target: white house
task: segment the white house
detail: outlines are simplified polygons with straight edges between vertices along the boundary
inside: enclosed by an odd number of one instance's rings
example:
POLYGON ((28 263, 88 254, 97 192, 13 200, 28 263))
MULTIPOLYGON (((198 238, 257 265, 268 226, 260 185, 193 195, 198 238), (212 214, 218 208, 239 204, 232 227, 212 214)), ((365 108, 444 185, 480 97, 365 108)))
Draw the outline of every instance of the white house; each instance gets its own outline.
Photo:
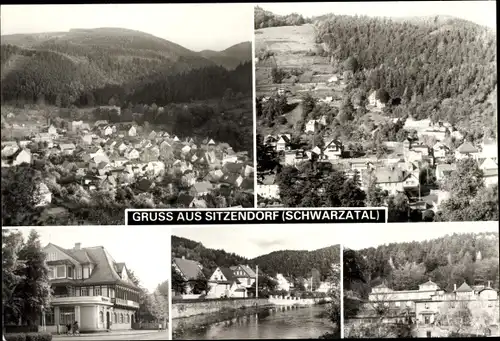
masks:
POLYGON ((134 148, 125 153, 125 157, 130 160, 137 159, 140 157, 140 154, 138 150, 134 148))
POLYGON ((316 130, 318 126, 318 122, 315 120, 309 120, 305 125, 305 133, 312 132, 313 134, 316 130))
POLYGON ((385 104, 380 101, 377 97, 377 93, 378 92, 374 91, 368 96, 368 101, 370 105, 378 108, 381 109, 385 107, 385 104))
MULTIPOLYGON (((113 128, 111 126, 107 126, 103 131, 104 136, 109 136, 113 134, 113 128)), ((131 134, 130 136, 132 136, 131 134)))
POLYGON ((444 159, 448 154, 450 150, 446 145, 441 142, 436 142, 432 148, 433 151, 433 155, 435 159, 444 159))
POLYGON ((49 127, 47 132, 49 135, 57 137, 58 135, 57 130, 53 125, 49 125, 51 126, 49 127))
POLYGON ((284 134, 282 135, 281 135, 276 143, 276 150, 279 151, 285 151, 288 147, 290 143, 291 137, 291 135, 289 134, 284 134))
POLYGON ((325 141, 325 145, 323 149, 323 154, 330 160, 334 160, 340 158, 342 155, 343 150, 343 146, 341 142, 337 140, 333 139, 332 139, 325 141))
POLYGON ((242 298, 247 297, 247 290, 236 277, 233 271, 229 268, 222 267, 218 267, 211 276, 208 281, 209 290, 207 296, 209 297, 218 298, 223 297, 230 298, 234 298, 238 297, 242 298))
POLYGON ((269 184, 271 185, 263 184, 258 184, 257 187, 257 195, 259 195, 264 198, 271 199, 278 199, 280 198, 279 191, 279 186, 275 184, 269 184))
POLYGON ((436 167, 436 174, 435 174, 437 182, 441 181, 451 174, 452 172, 456 170, 456 165, 454 164, 438 164, 436 167))
POLYGON ((128 132, 128 136, 135 137, 137 135, 137 131, 135 127, 136 126, 132 126, 129 130, 128 132))
POLYGON ((479 151, 476 147, 475 147, 469 142, 463 142, 455 151, 455 157, 457 160, 464 159, 464 158, 471 157, 475 159, 478 157, 479 151))
POLYGON ((49 205, 52 201, 52 194, 46 184, 42 182, 38 186, 38 195, 36 207, 41 207, 49 205))
POLYGON ((483 172, 483 178, 486 186, 490 186, 496 184, 498 184, 498 164, 493 159, 489 158, 488 158, 484 160, 484 161, 480 166, 480 168, 483 172))
POLYGON ((277 290, 283 290, 289 292, 290 290, 290 285, 289 281, 281 274, 279 272, 276 276, 277 286, 277 290))
POLYGON ((189 145, 185 145, 181 150, 181 151, 183 154, 187 154, 191 151, 191 147, 189 145))

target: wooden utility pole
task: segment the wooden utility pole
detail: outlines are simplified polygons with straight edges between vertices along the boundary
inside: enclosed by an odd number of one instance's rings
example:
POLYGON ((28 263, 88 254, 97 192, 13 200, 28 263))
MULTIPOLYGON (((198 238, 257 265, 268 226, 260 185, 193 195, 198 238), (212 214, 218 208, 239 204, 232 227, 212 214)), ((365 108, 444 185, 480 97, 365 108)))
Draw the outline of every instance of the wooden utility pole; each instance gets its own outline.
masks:
POLYGON ((258 265, 256 265, 256 288, 255 297, 258 298, 258 265))

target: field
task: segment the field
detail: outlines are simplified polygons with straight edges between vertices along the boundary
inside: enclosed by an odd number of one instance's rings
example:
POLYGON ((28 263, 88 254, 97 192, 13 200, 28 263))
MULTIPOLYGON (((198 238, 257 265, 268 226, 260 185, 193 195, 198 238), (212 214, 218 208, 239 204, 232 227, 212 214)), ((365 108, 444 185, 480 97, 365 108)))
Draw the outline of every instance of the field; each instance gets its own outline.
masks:
POLYGON ((258 123, 258 133, 264 135, 286 133, 292 133, 294 124, 301 119, 303 109, 301 103, 301 98, 306 92, 319 99, 330 96, 334 98, 333 106, 339 106, 338 99, 345 85, 339 82, 332 84, 327 83, 333 74, 333 68, 330 64, 328 58, 317 54, 321 49, 315 42, 315 29, 313 25, 308 24, 301 26, 293 26, 273 27, 255 30, 255 41, 256 57, 264 51, 271 51, 274 55, 264 60, 259 60, 256 64, 256 97, 269 96, 275 93, 279 89, 289 90, 288 99, 289 104, 298 103, 290 112, 284 115, 287 120, 287 125, 276 124, 272 127, 267 127, 258 123), (299 70, 302 74, 294 79, 285 79, 280 85, 272 82, 271 73, 273 66, 283 70, 299 70))

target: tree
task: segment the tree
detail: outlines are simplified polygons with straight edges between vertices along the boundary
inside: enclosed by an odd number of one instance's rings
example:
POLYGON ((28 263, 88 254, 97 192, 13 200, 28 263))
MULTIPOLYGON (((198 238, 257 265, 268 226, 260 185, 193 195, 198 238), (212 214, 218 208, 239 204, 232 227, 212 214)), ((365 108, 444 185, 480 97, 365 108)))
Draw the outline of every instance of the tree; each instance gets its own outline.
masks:
POLYGON ((417 286, 422 283, 425 278, 426 268, 424 264, 417 264, 414 262, 406 262, 405 264, 397 268, 392 271, 392 290, 413 290, 419 287, 417 286))
POLYGON ((302 99, 303 115, 304 118, 308 118, 306 117, 315 109, 316 105, 316 100, 308 91, 303 97, 302 99))
POLYGON ((333 332, 326 334, 321 337, 323 339, 334 339, 340 338, 341 318, 341 295, 340 284, 341 264, 332 264, 330 273, 327 280, 330 284, 331 288, 328 294, 330 301, 327 306, 326 310, 329 318, 333 325, 333 332))
POLYGON ((35 170, 31 167, 27 165, 21 165, 16 167, 2 168, 2 181, 1 185, 2 199, 2 226, 31 226, 36 225, 34 221, 37 210, 36 206, 39 201, 40 197, 38 189, 38 176, 35 170))
POLYGON ((23 300, 22 315, 23 322, 29 325, 37 325, 39 316, 43 308, 49 306, 51 295, 51 289, 48 276, 49 270, 46 264, 46 255, 41 246, 39 238, 39 234, 35 230, 31 230, 27 241, 19 252, 19 259, 23 261, 25 266, 19 273, 25 278, 16 288, 13 295, 23 300))
POLYGON ((458 302, 458 304, 454 303, 448 303, 436 318, 438 324, 448 326, 452 328, 452 332, 458 335, 461 335, 464 329, 471 326, 472 318, 472 314, 468 306, 468 302, 458 302))
POLYGON ((160 290, 158 286, 157 288, 150 296, 151 306, 151 310, 153 315, 157 321, 162 321, 162 323, 165 327, 167 325, 169 309, 168 302, 168 296, 165 296, 160 290))
POLYGON ((317 289, 321 283, 321 274, 317 269, 313 268, 311 271, 311 291, 313 291, 317 289))
POLYGON ((172 280, 172 290, 176 293, 181 294, 181 295, 186 293, 186 282, 181 274, 172 266, 171 272, 172 280))
POLYGON ((24 263, 19 259, 18 255, 23 245, 23 240, 22 233, 16 230, 8 230, 2 229, 2 310, 4 324, 13 323, 17 323, 23 312, 23 301, 18 297, 14 295, 18 286, 26 279, 22 272, 24 268, 24 263))
POLYGON ((407 222, 409 217, 410 210, 409 201, 406 195, 399 193, 398 194, 389 196, 387 200, 388 212, 388 222, 407 222))
POLYGON ((388 195, 387 191, 382 190, 376 183, 376 178, 371 174, 368 181, 368 186, 366 192, 366 205, 369 207, 382 207, 385 203, 387 199, 388 195))
POLYGON ((204 275, 203 275, 200 273, 196 279, 193 286, 193 293, 196 294, 205 294, 207 293, 209 288, 208 286, 208 282, 204 275))
POLYGON ((351 56, 344 62, 344 66, 347 71, 350 71, 355 72, 358 70, 359 66, 358 60, 355 57, 351 56))

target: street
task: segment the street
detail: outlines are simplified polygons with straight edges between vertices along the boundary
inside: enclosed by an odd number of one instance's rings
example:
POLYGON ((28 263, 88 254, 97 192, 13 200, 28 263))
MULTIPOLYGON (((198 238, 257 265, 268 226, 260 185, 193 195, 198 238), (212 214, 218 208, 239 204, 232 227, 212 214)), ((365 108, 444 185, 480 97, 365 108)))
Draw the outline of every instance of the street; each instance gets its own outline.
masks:
POLYGON ((90 336, 89 334, 81 336, 65 336, 67 335, 54 337, 53 340, 62 341, 80 341, 103 340, 169 340, 169 331, 163 331, 160 332, 156 331, 151 331, 151 333, 128 333, 112 335, 99 334, 90 336))

